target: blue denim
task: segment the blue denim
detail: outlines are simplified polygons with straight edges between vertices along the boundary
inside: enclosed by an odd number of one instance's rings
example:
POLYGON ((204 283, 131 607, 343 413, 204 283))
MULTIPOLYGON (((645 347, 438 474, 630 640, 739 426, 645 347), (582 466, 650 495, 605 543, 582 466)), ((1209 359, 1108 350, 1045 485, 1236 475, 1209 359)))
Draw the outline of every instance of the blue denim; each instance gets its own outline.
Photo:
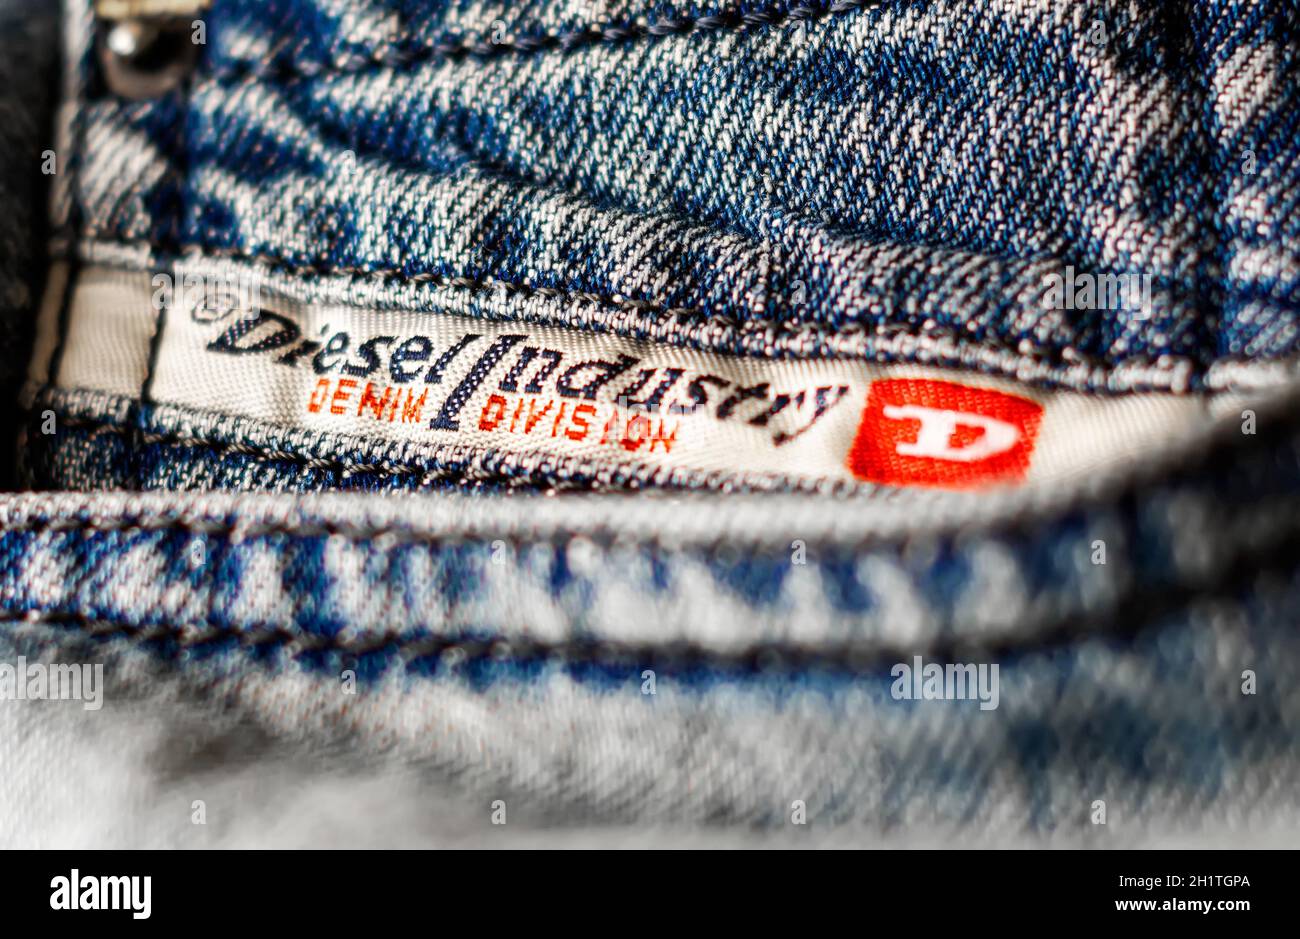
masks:
MULTIPOLYGON (((155 269, 177 255, 225 258, 252 270, 288 272, 308 289, 363 289, 389 305, 452 306, 478 316, 513 319, 541 305, 543 321, 759 356, 840 356, 959 365, 1051 385, 1107 392, 1202 389, 1226 368, 1293 359, 1297 340, 1297 70, 1290 4, 1198 4, 1150 10, 1114 3, 1048 5, 1006 15, 980 5, 900 2, 714 9, 612 4, 593 33, 563 4, 524 8, 500 21, 494 7, 430 3, 344 17, 312 4, 223 0, 207 15, 207 42, 193 80, 162 98, 132 102, 104 93, 86 49, 85 101, 74 126, 71 183, 83 258, 112 257, 155 269), (1151 278, 1155 312, 1044 310, 1039 300, 1044 272, 1066 267, 1151 278), (123 148, 132 154, 132 178, 120 175, 123 148)), ((214 434, 211 447, 159 445, 128 466, 106 454, 83 476, 77 435, 58 439, 32 484, 260 489, 268 480, 221 449, 255 427, 214 434)), ((294 474, 303 490, 409 488, 407 477, 345 473, 294 474)), ((132 414, 143 434, 178 436, 176 421, 159 426, 146 403, 132 414)), ((362 463, 351 441, 328 441, 336 456, 362 463)), ((320 458, 310 441, 286 443, 285 451, 320 458)))
POLYGON ((1297 219, 1295 10, 1287 3, 1192 3, 1157 9, 1117 3, 1043 4, 1012 14, 979 4, 868 2, 799 6, 818 15, 787 22, 788 2, 743 5, 771 15, 667 35, 618 32, 621 25, 699 19, 713 5, 608 4, 608 31, 574 46, 520 44, 530 36, 569 36, 584 27, 555 4, 528 5, 501 21, 494 6, 463 3, 383 4, 374 14, 339 17, 322 4, 227 0, 212 10, 201 73, 187 90, 152 103, 93 100, 84 115, 86 131, 110 123, 151 146, 161 180, 141 189, 97 175, 107 156, 88 151, 80 176, 93 238, 168 249, 225 252, 271 265, 380 278, 446 277, 627 298, 724 327, 712 343, 741 349, 748 329, 762 322, 780 338, 793 331, 782 304, 802 281, 807 296, 796 317, 817 342, 854 327, 895 326, 1040 360, 1058 380, 1101 385, 1101 375, 1066 378, 1065 361, 1111 368, 1185 356, 1197 381, 1210 364, 1227 356, 1280 357, 1295 352, 1297 219), (1165 299, 1158 316, 1146 322, 1094 313, 1056 323, 1019 297, 1050 260, 1088 270, 1148 273, 1165 299), (1251 101, 1253 69, 1277 70, 1266 100, 1251 101), (1254 249, 1268 249, 1275 261, 1261 270, 1233 266, 1254 249), (638 220, 655 223, 654 238, 612 237, 638 220), (510 42, 475 50, 496 22, 510 42), (1244 150, 1255 152, 1257 173, 1242 172, 1244 150), (1107 44, 1089 39, 1092 24, 1104 23, 1107 44), (945 149, 961 173, 939 172, 945 149), (356 154, 356 173, 344 173, 346 149, 356 154), (445 216, 419 210, 435 197, 445 216), (240 195, 226 177, 256 187, 240 195))
MULTIPOLYGON (((1155 391, 1188 396, 1243 386, 1266 390, 1249 433, 1237 414, 1101 473, 1046 487, 972 494, 746 485, 516 461, 508 453, 429 457, 395 444, 286 428, 152 399, 33 382, 19 459, 28 489, 0 501, 0 657, 106 662, 108 735, 127 742, 135 721, 157 733, 158 758, 120 774, 178 805, 207 791, 225 820, 209 833, 113 794, 73 792, 81 827, 15 829, 13 843, 267 844, 232 785, 250 772, 304 825, 283 792, 318 763, 391 788, 394 829, 429 844, 423 797, 449 789, 475 837, 490 833, 493 801, 545 828, 683 826, 793 834, 792 805, 802 802, 814 837, 851 843, 1158 844, 1189 837, 1243 845, 1300 831, 1300 425, 1293 365, 1300 346, 1300 12, 1289 2, 881 2, 524 4, 215 0, 193 75, 164 95, 128 99, 103 76, 84 2, 70 0, 70 167, 54 200, 55 254, 72 263, 161 272, 194 260, 258 272, 301 299, 618 335, 746 358, 873 361, 959 368, 1108 400, 1155 391), (914 659, 1000 665, 1000 706, 897 699, 891 668, 914 659), (1043 275, 1065 267, 1151 279, 1153 312, 1044 309, 1043 275), (194 754, 235 752, 216 768, 194 754)), ((87 740, 97 718, 74 716, 39 732, 87 740)), ((0 709, 15 739, 45 718, 0 709)))

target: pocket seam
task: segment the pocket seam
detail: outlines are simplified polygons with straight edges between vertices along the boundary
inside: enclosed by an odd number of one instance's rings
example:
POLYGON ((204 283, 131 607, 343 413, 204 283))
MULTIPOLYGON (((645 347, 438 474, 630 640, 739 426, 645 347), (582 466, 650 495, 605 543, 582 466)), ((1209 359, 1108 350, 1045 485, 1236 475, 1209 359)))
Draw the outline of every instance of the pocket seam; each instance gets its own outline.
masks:
POLYGON ((648 39, 695 34, 741 32, 764 27, 780 27, 803 22, 816 22, 830 17, 881 6, 886 0, 837 0, 828 4, 797 6, 783 11, 773 10, 746 12, 736 11, 660 20, 644 25, 602 27, 594 23, 568 31, 545 33, 497 42, 485 41, 482 37, 440 41, 413 49, 404 50, 389 42, 364 54, 322 62, 287 62, 267 67, 243 59, 228 67, 211 70, 206 77, 223 82, 264 78, 285 80, 357 73, 373 69, 407 69, 432 61, 472 58, 483 60, 506 55, 529 55, 550 52, 562 53, 589 46, 630 43, 648 39))
MULTIPOLYGON (((788 345, 803 347, 809 337, 844 350, 850 339, 860 339, 851 352, 806 354, 793 357, 810 359, 837 358, 914 363, 973 369, 988 374, 1014 377, 1036 387, 1059 387, 1092 393, 1114 390, 1111 376, 1137 366, 1143 374, 1130 379, 1123 391, 1176 393, 1182 381, 1179 371, 1199 365, 1186 356, 1131 356, 1110 361, 1075 351, 1067 362, 1045 350, 987 341, 969 342, 958 330, 915 324, 877 324, 863 322, 830 330, 819 324, 788 334, 788 345), (898 338, 909 338, 919 345, 952 343, 952 351, 935 350, 928 359, 916 350, 888 350, 881 346, 898 338), (1022 378, 1026 363, 1047 369, 1049 374, 1031 379, 1022 378), (988 362, 985 353, 1005 354, 1005 363, 988 362), (1070 377, 1070 369, 1087 371, 1086 375, 1070 377), (893 325, 883 333, 879 327, 893 325)), ((399 280, 462 293, 503 293, 509 297, 581 302, 612 309, 616 315, 597 315, 598 326, 613 333, 643 340, 642 331, 673 320, 692 326, 707 326, 715 339, 720 330, 741 343, 748 333, 763 334, 781 324, 773 317, 740 319, 689 307, 669 307, 657 303, 578 290, 453 274, 411 273, 399 268, 298 264, 272 254, 192 241, 173 246, 168 253, 187 260, 229 260, 300 278, 343 277, 368 281, 399 280), (634 327, 616 327, 616 319, 636 316, 634 327)), ((157 244, 120 238, 115 232, 88 230, 81 233, 82 243, 157 252, 157 244)), ((707 348, 743 355, 719 344, 707 348)), ((677 344, 691 347, 690 338, 677 344)))

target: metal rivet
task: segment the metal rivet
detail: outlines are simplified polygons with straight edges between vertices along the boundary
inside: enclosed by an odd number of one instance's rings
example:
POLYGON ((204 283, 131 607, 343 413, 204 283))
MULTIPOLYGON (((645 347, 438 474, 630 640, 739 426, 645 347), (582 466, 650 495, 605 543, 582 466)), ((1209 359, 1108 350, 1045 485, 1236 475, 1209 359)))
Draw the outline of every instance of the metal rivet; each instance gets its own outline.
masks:
POLYGON ((108 88, 118 96, 134 99, 152 98, 162 96, 180 84, 191 72, 197 60, 198 48, 191 39, 190 23, 184 20, 154 20, 133 19, 101 23, 98 47, 99 59, 108 88))

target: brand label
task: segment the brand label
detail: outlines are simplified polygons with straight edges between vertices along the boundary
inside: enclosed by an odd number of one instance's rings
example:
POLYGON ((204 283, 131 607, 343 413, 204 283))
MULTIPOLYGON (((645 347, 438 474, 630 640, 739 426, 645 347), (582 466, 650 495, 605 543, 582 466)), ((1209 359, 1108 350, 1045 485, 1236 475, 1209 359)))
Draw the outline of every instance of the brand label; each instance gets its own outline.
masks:
POLYGON ((850 469, 858 478, 886 485, 913 485, 965 488, 1001 482, 1020 482, 1027 475, 1043 411, 1042 406, 1026 398, 951 382, 920 379, 894 379, 872 383, 849 459, 850 469))
POLYGON ((966 489, 1075 474, 1144 449, 1210 415, 1208 398, 1157 394, 1115 398, 1041 390, 976 373, 846 360, 801 360, 737 357, 558 326, 503 322, 425 311, 368 309, 340 303, 306 302, 276 294, 259 283, 221 291, 190 272, 165 292, 147 274, 92 267, 81 271, 60 341, 57 303, 46 303, 31 382, 138 398, 147 386, 152 401, 299 431, 317 432, 328 445, 332 434, 406 442, 415 456, 445 447, 539 460, 568 459, 595 470, 617 466, 713 474, 714 478, 863 481, 888 486, 966 489))

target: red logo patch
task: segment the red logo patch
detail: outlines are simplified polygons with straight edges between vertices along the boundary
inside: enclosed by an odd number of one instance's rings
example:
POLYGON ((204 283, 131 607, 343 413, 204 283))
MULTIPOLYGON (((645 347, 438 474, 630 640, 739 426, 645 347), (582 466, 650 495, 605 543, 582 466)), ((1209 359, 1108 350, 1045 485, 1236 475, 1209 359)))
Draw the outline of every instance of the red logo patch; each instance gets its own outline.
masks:
POLYGON ((1039 404, 1009 394, 942 381, 901 379, 873 382, 848 460, 848 467, 858 479, 886 485, 906 485, 964 489, 1025 479, 1043 411, 1039 404))

